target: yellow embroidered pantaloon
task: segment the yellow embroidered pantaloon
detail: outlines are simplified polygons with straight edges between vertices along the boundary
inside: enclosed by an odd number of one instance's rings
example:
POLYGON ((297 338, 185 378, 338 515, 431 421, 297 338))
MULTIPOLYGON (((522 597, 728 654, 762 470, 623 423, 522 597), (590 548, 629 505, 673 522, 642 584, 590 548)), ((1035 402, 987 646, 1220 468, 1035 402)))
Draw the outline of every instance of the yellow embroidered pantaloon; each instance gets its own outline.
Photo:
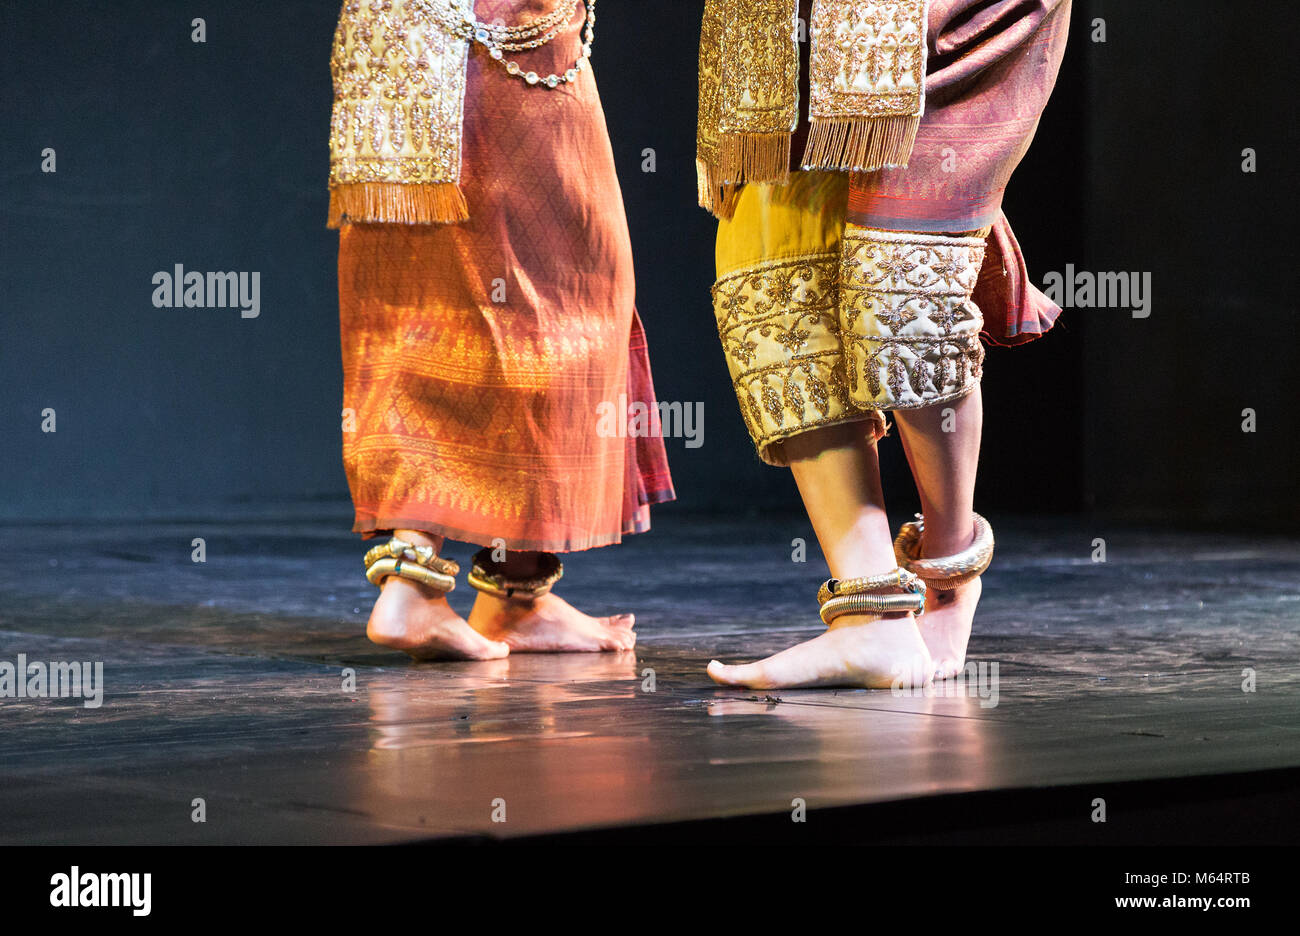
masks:
POLYGON ((841 173, 795 172, 788 184, 748 184, 739 191, 732 218, 720 221, 716 250, 717 278, 712 291, 718 328, 740 408, 761 460, 774 465, 787 465, 781 442, 799 433, 839 423, 867 420, 874 440, 886 435, 885 411, 935 405, 967 395, 980 379, 984 353, 979 337, 984 319, 970 298, 982 264, 987 231, 958 235, 893 232, 845 223, 849 178, 841 173))

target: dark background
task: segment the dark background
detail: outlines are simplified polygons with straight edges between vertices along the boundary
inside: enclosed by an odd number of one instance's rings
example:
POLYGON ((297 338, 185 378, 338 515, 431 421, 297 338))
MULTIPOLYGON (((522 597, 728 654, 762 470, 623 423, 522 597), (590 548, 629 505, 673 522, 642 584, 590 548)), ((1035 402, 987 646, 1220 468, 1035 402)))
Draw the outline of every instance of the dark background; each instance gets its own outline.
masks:
MULTIPOLYGON (((0 4, 0 124, 0 518, 18 521, 279 511, 348 511, 340 448, 341 381, 335 268, 337 233, 325 228, 330 46, 338 1, 94 2, 0 4), (236 309, 154 309, 151 275, 178 263, 189 269, 261 271, 261 316, 243 321, 236 309), (193 16, 207 19, 207 44, 189 41, 193 16), (57 174, 39 171, 44 147, 57 150, 57 174), (57 410, 58 432, 41 433, 41 410, 57 410)), ((1004 203, 1036 280, 1071 263, 1081 270, 1151 272, 1155 284, 1151 315, 1137 320, 1124 310, 1067 310, 1052 334, 1021 349, 990 349, 985 379, 986 433, 977 508, 985 512, 1085 512, 1114 521, 1300 530, 1297 304, 1294 292, 1296 183, 1295 57, 1276 2, 1075 0, 1071 41, 1057 90, 1004 203), (1244 147, 1258 150, 1258 173, 1240 171, 1244 147), (1242 433, 1242 409, 1257 411, 1258 432, 1242 433), (1095 17, 1105 19, 1107 42, 1091 41, 1095 17)), ((701 2, 606 0, 600 7, 594 63, 608 117, 636 252, 640 300, 661 399, 705 402, 705 445, 693 450, 668 440, 681 511, 746 512, 798 504, 788 473, 757 462, 731 392, 709 305, 715 223, 694 204, 695 63, 701 2), (657 173, 640 171, 646 147, 656 150, 657 173)), ((897 442, 881 446, 891 510, 914 496, 897 442)))

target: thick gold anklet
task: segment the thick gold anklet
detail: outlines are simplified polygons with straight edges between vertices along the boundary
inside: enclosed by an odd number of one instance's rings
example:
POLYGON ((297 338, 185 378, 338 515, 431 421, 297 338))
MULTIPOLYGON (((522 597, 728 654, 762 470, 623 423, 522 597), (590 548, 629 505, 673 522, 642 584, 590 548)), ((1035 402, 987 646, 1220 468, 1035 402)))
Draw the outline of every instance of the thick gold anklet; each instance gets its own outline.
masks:
POLYGON ((880 575, 843 580, 831 579, 824 583, 819 590, 820 617, 827 626, 837 617, 848 614, 869 614, 876 619, 888 613, 911 612, 918 614, 924 611, 926 584, 920 577, 902 568, 898 568, 892 572, 880 575), (905 594, 882 594, 886 589, 905 589, 905 594))
MULTIPOLYGON (((877 591, 889 588, 911 589, 918 584, 918 577, 900 567, 891 572, 873 576, 848 579, 829 579, 820 587, 817 601, 822 604, 834 597, 877 591)), ((925 583, 919 583, 923 591, 925 583)))
POLYGON ((949 590, 967 583, 982 574, 990 564, 994 548, 994 539, 991 526, 980 514, 974 513, 975 538, 971 546, 952 556, 919 559, 925 518, 920 514, 916 514, 916 520, 903 524, 894 544, 896 557, 901 567, 915 574, 936 590, 949 590))
POLYGON ((504 573, 504 563, 495 562, 491 557, 493 550, 488 546, 474 555, 472 567, 468 577, 469 584, 477 590, 500 598, 528 600, 538 598, 548 593, 563 574, 563 565, 557 556, 549 553, 540 554, 544 571, 538 575, 527 579, 508 578, 504 573))
POLYGON ((367 580, 379 587, 387 576, 394 575, 424 584, 443 592, 449 592, 455 589, 455 577, 459 572, 459 564, 454 561, 437 556, 433 546, 418 546, 394 537, 386 543, 373 547, 364 556, 367 580))

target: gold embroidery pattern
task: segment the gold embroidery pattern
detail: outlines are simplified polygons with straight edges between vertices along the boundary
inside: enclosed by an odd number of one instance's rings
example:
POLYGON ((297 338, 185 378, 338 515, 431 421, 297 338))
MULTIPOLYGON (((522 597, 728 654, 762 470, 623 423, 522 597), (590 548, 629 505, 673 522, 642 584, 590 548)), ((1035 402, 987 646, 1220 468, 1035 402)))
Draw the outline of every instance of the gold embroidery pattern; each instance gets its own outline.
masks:
POLYGON ((970 298, 984 257, 984 239, 883 231, 846 224, 840 273, 841 292, 840 329, 844 344, 846 375, 850 396, 856 404, 886 409, 917 408, 953 399, 968 394, 981 377, 984 350, 978 338, 984 319, 970 298))
MULTIPOLYGON (((429 0, 346 0, 336 28, 331 63, 334 90, 330 142, 330 184, 369 182, 419 183, 457 182, 460 174, 460 151, 468 43, 447 33, 429 0)), ((452 0, 457 9, 473 14, 473 0, 452 0)))
POLYGON ((774 442, 819 426, 867 418, 877 423, 876 436, 884 434, 883 416, 862 411, 851 402, 846 383, 837 321, 839 256, 835 253, 817 254, 763 262, 718 279, 712 290, 718 329, 741 412, 761 459, 771 464, 781 464, 770 448, 774 442))
MULTIPOLYGON (((923 113, 928 0, 813 0, 811 23, 809 134, 802 167, 864 172, 907 165, 923 113)), ((788 182, 793 129, 798 125, 800 52, 796 34, 798 4, 792 0, 706 0, 702 23, 699 68, 700 107, 697 128, 698 202, 720 218, 732 217, 732 186, 746 182, 788 182)))
POLYGON ((697 174, 699 203, 720 217, 729 217, 733 209, 736 185, 749 181, 785 181, 789 172, 791 134, 798 122, 799 53, 796 38, 798 5, 792 0, 706 0, 702 20, 699 59, 699 109, 697 123, 697 174))
POLYGON ((924 103, 926 0, 815 0, 809 29, 812 36, 810 118, 848 119, 921 114, 924 103))
POLYGON ((723 5, 720 69, 724 79, 719 100, 720 118, 718 129, 724 132, 759 133, 791 133, 798 120, 799 55, 796 40, 798 4, 789 0, 727 0, 723 5))

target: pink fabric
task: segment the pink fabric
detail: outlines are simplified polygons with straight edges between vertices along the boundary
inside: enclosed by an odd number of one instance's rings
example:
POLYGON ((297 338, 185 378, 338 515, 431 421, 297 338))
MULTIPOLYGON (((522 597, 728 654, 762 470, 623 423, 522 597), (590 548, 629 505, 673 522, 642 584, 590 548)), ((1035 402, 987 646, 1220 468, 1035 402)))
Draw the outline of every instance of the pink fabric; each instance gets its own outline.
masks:
POLYGON ((993 227, 975 299, 991 328, 986 335, 997 344, 1017 344, 1047 332, 1061 311, 1030 281, 1025 261, 1001 207, 1006 184, 1027 151, 1056 80, 1066 44, 1071 0, 930 0, 926 106, 908 168, 854 176, 850 187, 847 220, 853 224, 890 230, 953 233, 993 227))
POLYGON ((1003 327, 1000 333, 985 328, 981 333, 986 340, 995 345, 1010 346, 1024 343, 1045 334, 1052 326, 1061 312, 1060 308, 1032 283, 1020 247, 1004 214, 1000 212, 986 241, 986 255, 971 299, 984 314, 986 326, 1002 321, 1003 327))
MULTIPOLYGON (((625 473, 623 519, 623 532, 643 532, 650 527, 650 505, 674 501, 675 495, 662 436, 642 436, 629 433, 625 443, 625 473)), ((629 344, 628 377, 628 404, 641 403, 652 412, 657 407, 648 354, 648 346, 639 313, 634 307, 629 344)))

